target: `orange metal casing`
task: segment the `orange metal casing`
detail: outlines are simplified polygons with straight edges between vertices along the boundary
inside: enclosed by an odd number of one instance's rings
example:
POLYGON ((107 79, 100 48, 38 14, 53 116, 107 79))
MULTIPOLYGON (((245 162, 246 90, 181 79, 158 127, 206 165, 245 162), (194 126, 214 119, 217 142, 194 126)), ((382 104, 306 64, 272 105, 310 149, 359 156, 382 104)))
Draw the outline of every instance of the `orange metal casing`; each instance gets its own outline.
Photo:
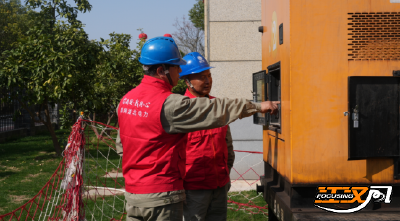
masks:
POLYGON ((400 183, 400 180, 393 180, 393 159, 384 158, 348 161, 348 116, 344 116, 343 112, 348 111, 348 76, 392 76, 392 70, 400 70, 400 60, 369 60, 363 61, 349 60, 348 53, 349 36, 348 23, 349 13, 368 12, 400 12, 400 4, 392 3, 388 0, 262 0, 262 25, 267 28, 262 37, 262 66, 265 71, 269 65, 281 61, 282 130, 281 134, 263 128, 263 143, 264 159, 292 184, 337 184, 400 183), (277 21, 276 28, 283 23, 284 44, 280 45, 278 40, 275 51, 273 49, 273 31, 272 22, 275 11, 277 21))

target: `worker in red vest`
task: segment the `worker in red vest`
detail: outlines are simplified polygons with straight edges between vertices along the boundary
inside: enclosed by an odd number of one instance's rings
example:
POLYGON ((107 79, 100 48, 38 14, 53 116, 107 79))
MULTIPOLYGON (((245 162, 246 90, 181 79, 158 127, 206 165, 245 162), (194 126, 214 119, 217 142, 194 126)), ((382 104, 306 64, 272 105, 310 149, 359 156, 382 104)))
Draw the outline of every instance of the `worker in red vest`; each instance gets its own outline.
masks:
MULTIPOLYGON (((197 131, 188 133, 188 139, 186 147, 186 175, 184 179, 184 187, 186 195, 186 200, 184 204, 184 219, 190 221, 194 220, 199 221, 207 220, 214 221, 224 221, 227 217, 227 193, 230 187, 230 179, 229 175, 235 158, 229 124, 218 128, 197 131)), ((188 87, 185 94, 188 98, 204 97, 211 100, 216 98, 209 94, 212 87, 212 78, 210 70, 211 68, 205 58, 197 52, 193 52, 186 55, 183 59, 187 61, 187 65, 182 66, 182 71, 179 78, 184 79, 188 87)))
POLYGON ((264 113, 268 112, 273 113, 277 112, 277 102, 269 102, 255 103, 242 99, 215 98, 211 100, 207 98, 191 98, 170 92, 173 86, 177 85, 181 70, 180 65, 185 65, 186 61, 181 58, 180 51, 172 38, 166 37, 157 37, 147 41, 143 46, 139 60, 143 65, 145 75, 139 85, 124 96, 118 106, 118 112, 119 134, 123 149, 122 165, 123 175, 125 179, 127 221, 144 220, 182 220, 183 214, 183 202, 186 198, 183 183, 185 172, 187 133, 195 131, 222 127, 238 119, 250 116, 258 112, 264 113))

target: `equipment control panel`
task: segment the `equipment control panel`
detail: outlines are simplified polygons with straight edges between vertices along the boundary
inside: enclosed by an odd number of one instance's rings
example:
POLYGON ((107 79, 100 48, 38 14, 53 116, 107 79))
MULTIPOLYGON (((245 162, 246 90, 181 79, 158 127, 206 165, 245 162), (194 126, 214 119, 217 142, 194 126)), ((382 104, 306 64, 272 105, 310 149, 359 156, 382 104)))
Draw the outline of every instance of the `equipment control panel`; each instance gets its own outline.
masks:
MULTIPOLYGON (((281 68, 280 61, 267 67, 268 72, 265 70, 253 74, 253 102, 260 102, 269 100, 272 101, 281 101, 281 68)), ((262 125, 267 126, 269 130, 273 130, 281 133, 281 104, 278 104, 279 109, 278 114, 274 115, 258 113, 254 115, 254 124, 262 125)))

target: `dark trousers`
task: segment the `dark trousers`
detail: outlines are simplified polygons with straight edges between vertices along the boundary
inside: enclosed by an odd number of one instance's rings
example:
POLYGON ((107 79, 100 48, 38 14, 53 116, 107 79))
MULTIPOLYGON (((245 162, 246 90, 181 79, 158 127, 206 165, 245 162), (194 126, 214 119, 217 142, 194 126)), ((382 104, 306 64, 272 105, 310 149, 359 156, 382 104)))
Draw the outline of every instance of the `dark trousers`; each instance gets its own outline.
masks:
POLYGON ((183 201, 180 202, 156 207, 137 207, 133 206, 126 202, 127 219, 125 220, 130 221, 182 221, 183 219, 183 201))
POLYGON ((207 190, 186 190, 186 200, 183 207, 184 217, 184 221, 226 221, 227 217, 227 192, 229 191, 231 184, 229 181, 225 186, 220 188, 207 190))

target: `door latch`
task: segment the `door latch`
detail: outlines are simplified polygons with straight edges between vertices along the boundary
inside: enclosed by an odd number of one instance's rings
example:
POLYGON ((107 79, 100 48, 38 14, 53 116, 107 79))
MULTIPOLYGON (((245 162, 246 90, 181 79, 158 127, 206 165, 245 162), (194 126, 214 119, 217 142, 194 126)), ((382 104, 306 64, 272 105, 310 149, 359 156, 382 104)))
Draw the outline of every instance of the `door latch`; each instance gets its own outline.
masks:
POLYGON ((352 118, 353 122, 353 128, 358 128, 359 126, 359 113, 358 106, 357 104, 353 110, 352 118))

